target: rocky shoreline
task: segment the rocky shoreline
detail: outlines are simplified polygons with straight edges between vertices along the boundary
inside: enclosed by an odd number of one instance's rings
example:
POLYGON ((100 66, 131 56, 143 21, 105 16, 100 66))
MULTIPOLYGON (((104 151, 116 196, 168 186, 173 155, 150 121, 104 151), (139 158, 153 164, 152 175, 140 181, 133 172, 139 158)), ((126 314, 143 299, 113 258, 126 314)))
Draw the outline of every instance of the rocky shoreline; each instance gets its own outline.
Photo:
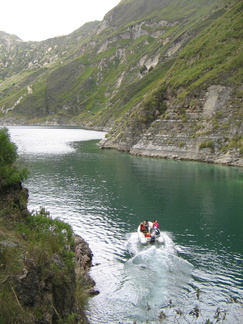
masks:
POLYGON ((133 147, 130 151, 130 154, 140 156, 158 158, 177 160, 190 161, 206 163, 213 164, 228 166, 239 167, 243 167, 243 158, 241 158, 235 154, 230 155, 229 153, 225 154, 215 154, 211 153, 211 149, 206 148, 200 151, 186 151, 176 149, 174 150, 168 148, 148 146, 148 148, 138 144, 133 147))
MULTIPOLYGON (((195 140, 190 132, 184 133, 180 130, 181 126, 173 126, 175 131, 171 134, 170 129, 172 124, 181 124, 181 121, 175 120, 163 120, 157 119, 151 126, 142 136, 139 141, 135 144, 132 143, 132 135, 128 132, 125 136, 125 140, 116 140, 116 138, 106 138, 100 141, 99 146, 103 149, 112 149, 120 151, 127 152, 132 155, 157 158, 177 160, 191 161, 235 167, 243 167, 243 157, 235 147, 225 153, 219 150, 215 144, 220 141, 225 134, 217 135, 213 138, 214 147, 206 147, 199 149, 200 145, 203 141, 207 143, 211 142, 212 136, 205 137, 195 140)), ((12 118, 8 119, 0 119, 0 125, 5 127, 10 126, 51 126, 78 127, 89 130, 102 131, 106 132, 110 130, 102 127, 87 127, 82 125, 72 124, 60 124, 55 122, 51 123, 44 123, 29 124, 26 120, 18 121, 12 118)), ((188 130, 191 126, 183 125, 188 130)))
POLYGON ((148 145, 146 146, 141 143, 136 144, 130 149, 125 145, 114 144, 110 145, 103 142, 101 144, 101 148, 106 149, 115 149, 119 151, 127 151, 129 154, 137 156, 157 158, 174 160, 189 161, 205 163, 219 165, 235 167, 243 167, 243 158, 237 154, 229 154, 231 153, 223 154, 217 154, 211 153, 211 149, 207 148, 200 151, 191 151, 181 150, 177 148, 173 148, 158 146, 148 145))
POLYGON ((86 290, 86 293, 90 296, 94 296, 100 293, 99 292, 99 291, 95 289, 95 282, 89 273, 90 269, 93 265, 92 263, 93 255, 88 243, 80 236, 79 235, 75 235, 74 239, 75 245, 75 268, 76 280, 82 281, 86 290))
MULTIPOLYGON (((143 123, 138 123, 136 117, 134 120, 133 112, 125 118, 117 128, 117 132, 114 128, 100 144, 101 148, 110 148, 128 152, 133 155, 170 159, 194 161, 237 167, 243 167, 243 137, 242 100, 233 96, 233 89, 217 85, 211 85, 205 90, 194 94, 194 96, 187 98, 188 102, 180 102, 176 107, 168 89, 166 95, 166 102, 167 108, 163 115, 157 117, 154 121, 147 125, 143 123)), ((145 114, 142 109, 140 115, 145 114)))
POLYGON ((43 324, 63 323, 71 318, 73 323, 89 323, 84 310, 84 300, 99 293, 95 288, 95 283, 89 273, 92 263, 93 254, 87 242, 80 236, 73 234, 69 241, 64 237, 61 242, 65 230, 61 230, 60 235, 55 228, 57 223, 41 228, 47 224, 52 224, 52 219, 40 215, 36 215, 37 227, 37 232, 41 227, 40 234, 35 235, 35 228, 32 224, 30 218, 35 216, 30 214, 27 208, 28 191, 20 184, 0 190, 0 220, 1 228, 0 233, 0 303, 1 307, 0 322, 7 323, 14 322, 24 324, 30 323, 43 324), (46 241, 54 246, 49 249, 45 245, 46 241), (39 239, 33 242, 33 236, 39 239), (58 250, 55 244, 59 244, 58 250), (57 236, 61 237, 55 241, 57 236), (4 296, 4 301, 1 296, 4 296))

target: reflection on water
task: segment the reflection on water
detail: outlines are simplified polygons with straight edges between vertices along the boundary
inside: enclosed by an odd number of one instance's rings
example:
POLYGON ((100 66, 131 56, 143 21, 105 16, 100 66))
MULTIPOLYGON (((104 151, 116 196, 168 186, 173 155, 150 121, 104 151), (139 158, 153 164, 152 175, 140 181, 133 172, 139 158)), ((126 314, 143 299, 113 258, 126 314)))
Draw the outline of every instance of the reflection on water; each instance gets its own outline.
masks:
POLYGON ((90 272, 97 284, 100 294, 90 300, 87 306, 87 314, 91 323, 160 323, 159 314, 163 311, 167 316, 163 323, 177 323, 179 315, 174 310, 179 310, 186 315, 184 319, 180 316, 180 323, 193 322, 193 317, 189 313, 197 305, 202 311, 205 319, 213 319, 217 307, 227 312, 227 323, 241 323, 242 311, 243 276, 242 272, 243 260, 242 232, 243 228, 243 175, 243 169, 215 166, 189 162, 161 160, 131 156, 127 154, 109 150, 99 150, 96 139, 102 138, 104 133, 71 129, 29 128, 18 127, 10 129, 11 135, 20 148, 21 159, 30 167, 31 175, 26 185, 30 192, 29 210, 38 209, 41 205, 49 210, 53 217, 59 217, 71 224, 75 232, 83 237, 89 243, 94 255, 94 266, 90 272), (165 246, 140 246, 135 229, 143 219, 158 219, 165 241, 165 246))
POLYGON ((26 154, 33 155, 52 154, 67 154, 76 151, 70 144, 70 143, 79 141, 83 141, 95 139, 101 139, 105 136, 103 132, 80 130, 79 128, 73 129, 74 128, 67 129, 58 127, 54 128, 46 127, 33 127, 29 126, 21 127, 21 129, 17 126, 10 126, 11 136, 14 141, 18 147, 19 152, 26 154))

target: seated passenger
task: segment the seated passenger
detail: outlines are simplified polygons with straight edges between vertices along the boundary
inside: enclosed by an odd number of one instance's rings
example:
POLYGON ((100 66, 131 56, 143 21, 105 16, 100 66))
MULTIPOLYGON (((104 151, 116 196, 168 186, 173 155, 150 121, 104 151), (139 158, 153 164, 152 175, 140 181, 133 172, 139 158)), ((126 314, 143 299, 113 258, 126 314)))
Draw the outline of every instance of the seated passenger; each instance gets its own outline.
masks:
POLYGON ((145 223, 145 227, 147 232, 149 232, 149 223, 147 219, 144 223, 145 223))
POLYGON ((147 233, 146 225, 145 227, 145 222, 142 222, 140 225, 140 231, 145 233, 146 231, 147 233))
POLYGON ((153 220, 153 228, 159 229, 157 228, 159 228, 159 224, 157 220, 153 220))

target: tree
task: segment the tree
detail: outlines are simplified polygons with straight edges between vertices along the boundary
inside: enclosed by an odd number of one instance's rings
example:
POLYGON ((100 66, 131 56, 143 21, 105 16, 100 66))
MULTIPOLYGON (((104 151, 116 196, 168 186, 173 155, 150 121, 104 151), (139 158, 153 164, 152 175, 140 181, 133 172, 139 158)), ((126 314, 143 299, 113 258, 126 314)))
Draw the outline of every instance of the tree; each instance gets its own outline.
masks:
POLYGON ((13 142, 11 142, 9 133, 7 128, 4 128, 0 129, 0 190, 4 188, 5 187, 16 184, 26 179, 28 173, 26 169, 19 169, 16 164, 17 158, 18 158, 17 147, 13 142))

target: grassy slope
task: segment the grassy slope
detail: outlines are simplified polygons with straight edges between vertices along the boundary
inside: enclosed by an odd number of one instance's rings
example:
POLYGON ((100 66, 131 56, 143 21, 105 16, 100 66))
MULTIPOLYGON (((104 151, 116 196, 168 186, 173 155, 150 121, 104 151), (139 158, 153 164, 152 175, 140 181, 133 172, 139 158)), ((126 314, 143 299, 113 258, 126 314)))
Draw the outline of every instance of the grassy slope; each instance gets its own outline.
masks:
MULTIPOLYGON (((56 116, 64 116, 67 122, 73 119, 81 124, 100 125, 108 125, 120 119, 122 115, 143 100, 143 96, 149 93, 161 81, 173 62, 173 58, 167 62, 168 58, 166 53, 172 44, 180 40, 183 35, 189 34, 188 39, 198 33, 210 24, 212 20, 223 14, 228 2, 223 0, 163 1, 154 0, 149 2, 145 1, 135 1, 128 0, 120 2, 118 6, 104 17, 110 21, 110 26, 97 35, 91 31, 92 36, 83 37, 84 33, 83 29, 76 31, 67 38, 52 40, 53 44, 58 45, 62 54, 58 62, 46 66, 45 70, 39 69, 24 76, 20 73, 15 75, 9 83, 8 79, 0 85, 0 89, 4 95, 0 101, 0 106, 11 107, 22 97, 19 103, 14 110, 15 115, 25 115, 29 118, 52 118, 56 116), (156 39, 146 35, 135 39, 118 39, 109 44, 105 51, 99 51, 101 45, 113 37, 124 34, 134 24, 145 20, 152 23, 162 19, 169 21, 170 27, 156 27, 157 31, 163 29, 164 33, 156 39), (151 57, 160 53, 160 62, 154 70, 141 77, 141 66, 137 63, 144 57, 151 57), (27 95, 26 84, 31 84, 34 91, 32 95, 27 95), (119 88, 115 86, 117 80, 124 73, 124 77, 119 88), (116 51, 122 50, 124 55, 121 59, 116 51), (168 38, 169 42, 161 46, 168 38), (12 87, 10 82, 17 84, 12 87)), ((144 25, 143 29, 152 30, 144 25)))
POLYGON ((183 86, 184 90, 180 95, 181 98, 194 89, 204 85, 205 86, 215 83, 223 85, 236 87, 242 84, 243 76, 242 68, 243 64, 243 56, 242 58, 243 45, 242 41, 243 37, 243 2, 239 3, 221 17, 220 17, 207 28, 197 37, 191 41, 186 48, 182 50, 176 62, 170 71, 167 77, 169 80, 167 84, 175 89, 183 86))
MULTIPOLYGON (((171 60, 167 63, 163 62, 157 66, 151 74, 147 74, 142 80, 134 79, 134 70, 136 70, 137 63, 145 54, 148 57, 159 51, 162 58, 171 43, 165 46, 161 47, 161 43, 157 40, 152 39, 148 36, 144 36, 130 43, 125 47, 127 55, 126 60, 126 67, 122 64, 113 66, 109 65, 108 82, 104 84, 106 88, 111 88, 117 77, 126 71, 126 78, 117 92, 110 100, 110 105, 104 105, 108 100, 103 98, 104 102, 100 106, 101 108, 97 115, 91 117, 93 122, 103 122, 120 116, 140 102, 145 94, 150 92, 161 79, 171 65, 171 60)), ((178 22, 175 26, 165 29, 165 34, 160 37, 161 41, 169 37, 171 41, 175 41, 186 31, 192 32, 193 28, 197 27, 196 33, 212 22, 209 14, 212 10, 215 15, 222 15, 224 11, 220 6, 222 2, 218 1, 219 8, 211 1, 205 1, 201 2, 199 7, 197 2, 180 1, 177 9, 174 1, 170 4, 164 1, 164 6, 158 10, 157 7, 158 3, 155 1, 151 3, 157 9, 147 15, 143 14, 143 19, 158 21, 162 18, 170 20, 172 22, 178 22)), ((128 1, 122 1, 115 10, 109 13, 106 18, 113 17, 116 30, 119 29, 121 33, 125 31, 128 26, 118 22, 121 21, 126 22, 125 14, 127 11, 127 6, 130 5, 129 14, 135 20, 142 19, 139 15, 139 10, 136 10, 137 6, 136 0, 132 4, 128 1), (118 19, 119 14, 120 20, 118 19)), ((87 109, 92 111, 92 106, 96 100, 96 96, 94 94, 94 101, 90 101, 90 104, 87 109)), ((120 43, 114 43, 114 50, 121 47, 120 43)), ((79 118, 89 118, 83 112, 79 118)), ((102 89, 98 87, 97 89, 98 93, 102 89)), ((142 8, 144 4, 139 2, 142 8)), ((130 25, 135 24, 134 20, 130 25)))
MULTIPOLYGON (((166 117, 164 104, 168 98, 168 91, 173 100, 172 104, 174 108, 179 107, 188 106, 188 102, 193 101, 194 93, 206 90, 210 85, 214 84, 232 87, 234 95, 234 105, 239 108, 233 112, 235 121, 243 120, 243 111, 241 101, 242 95, 242 72, 243 60, 242 55, 243 45, 242 40, 243 20, 242 16, 243 10, 243 5, 240 0, 234 6, 216 19, 183 49, 173 63, 174 63, 164 75, 154 83, 155 89, 148 94, 140 105, 126 118, 120 123, 119 128, 115 127, 110 134, 113 139, 122 139, 123 133, 130 129, 134 132, 143 132, 157 117, 156 111, 160 111, 166 117)), ((243 150, 241 137, 230 140, 228 144, 228 148, 235 146, 243 150)))

